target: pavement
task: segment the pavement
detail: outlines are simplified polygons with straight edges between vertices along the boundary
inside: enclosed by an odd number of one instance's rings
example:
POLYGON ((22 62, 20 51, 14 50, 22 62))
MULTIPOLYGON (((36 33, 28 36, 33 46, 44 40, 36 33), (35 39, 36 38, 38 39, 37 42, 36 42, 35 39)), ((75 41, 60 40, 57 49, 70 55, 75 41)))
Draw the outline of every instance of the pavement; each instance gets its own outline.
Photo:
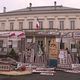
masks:
POLYGON ((69 73, 62 71, 56 71, 55 75, 43 75, 37 74, 37 73, 23 76, 6 76, 0 75, 0 80, 80 80, 80 73, 77 74, 73 73, 69 73))
POLYGON ((57 68, 56 71, 61 71, 69 73, 80 73, 80 68, 79 70, 75 69, 69 69, 61 68, 57 68))

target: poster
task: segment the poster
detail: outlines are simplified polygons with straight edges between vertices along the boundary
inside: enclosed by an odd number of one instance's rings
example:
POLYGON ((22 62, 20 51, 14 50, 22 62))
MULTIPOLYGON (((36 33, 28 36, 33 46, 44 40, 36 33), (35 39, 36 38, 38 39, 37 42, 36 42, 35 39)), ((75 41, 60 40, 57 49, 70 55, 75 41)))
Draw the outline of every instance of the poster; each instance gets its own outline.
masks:
POLYGON ((51 39, 51 40, 49 48, 49 58, 52 59, 57 59, 58 57, 58 53, 57 49, 56 38, 55 38, 51 39))

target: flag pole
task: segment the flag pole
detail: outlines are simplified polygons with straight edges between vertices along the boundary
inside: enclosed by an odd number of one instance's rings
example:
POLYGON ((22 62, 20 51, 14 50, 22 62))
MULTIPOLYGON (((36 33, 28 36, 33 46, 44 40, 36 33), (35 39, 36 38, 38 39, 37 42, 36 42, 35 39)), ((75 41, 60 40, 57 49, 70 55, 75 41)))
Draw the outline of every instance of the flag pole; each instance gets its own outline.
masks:
POLYGON ((61 41, 60 39, 60 49, 64 49, 63 40, 63 38, 60 32, 61 41))
POLYGON ((37 18, 36 24, 36 28, 39 29, 40 27, 39 23, 39 19, 37 18))

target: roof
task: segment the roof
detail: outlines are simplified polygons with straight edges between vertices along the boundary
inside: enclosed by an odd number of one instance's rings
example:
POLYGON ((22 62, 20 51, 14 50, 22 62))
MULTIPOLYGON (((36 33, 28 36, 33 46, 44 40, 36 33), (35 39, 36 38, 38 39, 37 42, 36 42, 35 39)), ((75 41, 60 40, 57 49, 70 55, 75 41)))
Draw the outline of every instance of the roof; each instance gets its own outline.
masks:
POLYGON ((32 7, 31 8, 29 7, 17 10, 11 11, 9 12, 19 12, 30 11, 30 10, 33 11, 41 11, 48 10, 46 11, 51 10, 55 10, 56 7, 56 10, 67 10, 76 9, 76 8, 64 7, 62 5, 60 6, 55 6, 57 7, 53 6, 44 6, 32 7))
POLYGON ((61 5, 59 6, 43 6, 33 7, 29 7, 21 9, 16 10, 3 13, 0 13, 0 16, 15 15, 20 15, 18 14, 22 15, 25 14, 31 15, 29 14, 38 14, 42 13, 40 14, 47 13, 62 13, 66 12, 64 13, 69 12, 67 13, 79 12, 80 14, 80 9, 73 8, 67 7, 61 5))

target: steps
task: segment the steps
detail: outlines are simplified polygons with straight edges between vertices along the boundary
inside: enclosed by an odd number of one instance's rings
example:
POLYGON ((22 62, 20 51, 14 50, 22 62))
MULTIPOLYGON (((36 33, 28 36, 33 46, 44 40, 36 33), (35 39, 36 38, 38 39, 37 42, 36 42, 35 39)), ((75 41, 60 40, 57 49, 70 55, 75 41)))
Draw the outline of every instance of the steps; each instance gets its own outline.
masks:
POLYGON ((35 73, 40 73, 40 75, 54 75, 55 73, 54 68, 35 68, 37 69, 33 69, 32 72, 35 73))
POLYGON ((58 67, 60 68, 71 69, 72 68, 71 64, 58 64, 57 68, 58 67))

